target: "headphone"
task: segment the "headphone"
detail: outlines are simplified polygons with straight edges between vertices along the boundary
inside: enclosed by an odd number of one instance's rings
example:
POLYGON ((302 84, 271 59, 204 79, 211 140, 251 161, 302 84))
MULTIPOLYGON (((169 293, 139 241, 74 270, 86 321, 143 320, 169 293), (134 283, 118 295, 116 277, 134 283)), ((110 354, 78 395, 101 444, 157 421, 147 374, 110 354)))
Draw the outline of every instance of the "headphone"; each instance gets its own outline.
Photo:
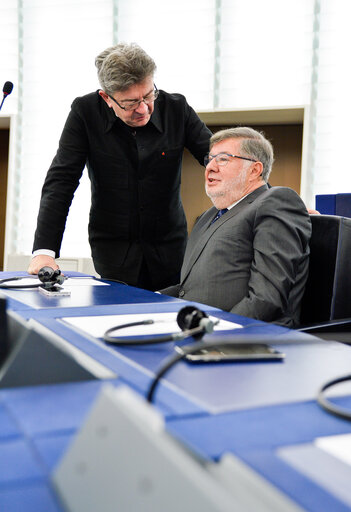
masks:
POLYGON ((211 321, 206 313, 193 306, 185 306, 177 313, 177 323, 182 330, 176 333, 159 336, 145 340, 130 337, 124 338, 110 336, 112 332, 129 327, 153 324, 155 320, 149 319, 115 326, 107 330, 104 334, 103 339, 108 343, 118 345, 128 345, 153 344, 172 341, 179 341, 191 336, 197 339, 199 339, 203 337, 205 333, 212 333, 214 327, 219 321, 211 321))
POLYGON ((60 270, 58 269, 55 270, 47 266, 40 269, 38 273, 38 277, 41 283, 28 285, 11 285, 9 286, 3 283, 14 281, 18 281, 24 279, 32 278, 32 276, 19 276, 0 280, 0 288, 5 289, 24 289, 35 288, 54 289, 56 285, 60 285, 65 281, 66 277, 62 275, 60 270))

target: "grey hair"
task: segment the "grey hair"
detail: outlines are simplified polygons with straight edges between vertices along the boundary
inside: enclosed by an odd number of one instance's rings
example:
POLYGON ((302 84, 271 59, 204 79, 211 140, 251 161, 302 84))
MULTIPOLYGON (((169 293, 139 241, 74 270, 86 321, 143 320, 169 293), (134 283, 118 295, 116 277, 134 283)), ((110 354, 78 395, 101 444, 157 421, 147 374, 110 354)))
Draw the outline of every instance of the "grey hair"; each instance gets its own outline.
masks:
POLYGON ((264 136, 263 132, 259 132, 249 127, 238 127, 234 128, 231 128, 218 131, 210 138, 210 151, 214 145, 226 139, 237 138, 243 139, 240 146, 241 156, 245 156, 261 162, 263 165, 262 179, 267 183, 271 171, 274 159, 274 154, 272 144, 264 136))
POLYGON ((98 77, 101 87, 107 94, 112 95, 117 91, 124 91, 134 84, 142 82, 149 77, 153 77, 156 69, 156 65, 154 61, 140 46, 135 43, 120 43, 103 51, 96 57, 95 62, 98 72, 98 77))

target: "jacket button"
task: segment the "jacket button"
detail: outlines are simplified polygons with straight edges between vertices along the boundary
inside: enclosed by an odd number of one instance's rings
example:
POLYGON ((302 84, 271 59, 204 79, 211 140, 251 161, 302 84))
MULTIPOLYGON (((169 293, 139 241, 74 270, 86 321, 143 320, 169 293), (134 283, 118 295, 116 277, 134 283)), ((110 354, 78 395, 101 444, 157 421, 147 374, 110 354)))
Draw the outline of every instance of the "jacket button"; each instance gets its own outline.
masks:
POLYGON ((185 295, 185 291, 183 290, 182 289, 179 293, 179 297, 183 297, 185 295))

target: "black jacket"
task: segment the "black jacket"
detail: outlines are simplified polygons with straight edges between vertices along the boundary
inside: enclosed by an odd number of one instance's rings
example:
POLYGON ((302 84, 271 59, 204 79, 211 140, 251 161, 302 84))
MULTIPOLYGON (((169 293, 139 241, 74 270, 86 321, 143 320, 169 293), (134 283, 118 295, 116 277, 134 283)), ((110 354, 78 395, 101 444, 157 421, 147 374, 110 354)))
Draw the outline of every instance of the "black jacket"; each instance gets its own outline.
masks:
POLYGON ((186 221, 180 197, 181 165, 184 147, 188 148, 201 164, 207 151, 211 133, 188 104, 182 95, 160 92, 151 119, 146 126, 134 130, 117 118, 97 92, 76 99, 73 103, 61 137, 57 153, 48 172, 43 188, 33 250, 40 249, 53 249, 58 257, 69 208, 83 170, 86 164, 91 182, 91 205, 89 225, 89 237, 95 269, 106 276, 136 284, 141 260, 144 259, 151 276, 155 276, 154 288, 161 287, 163 283, 171 284, 181 267, 187 236, 186 221))

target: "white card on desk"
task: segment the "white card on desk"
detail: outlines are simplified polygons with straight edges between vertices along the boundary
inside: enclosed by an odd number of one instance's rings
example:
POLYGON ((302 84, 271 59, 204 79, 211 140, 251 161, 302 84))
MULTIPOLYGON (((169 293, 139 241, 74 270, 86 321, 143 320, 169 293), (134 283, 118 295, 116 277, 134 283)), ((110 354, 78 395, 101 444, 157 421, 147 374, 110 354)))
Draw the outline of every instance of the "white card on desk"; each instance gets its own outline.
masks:
POLYGON ((345 463, 351 466, 351 434, 345 434, 341 435, 338 435, 316 438, 315 443, 320 449, 322 449, 340 460, 345 463))
MULTIPOLYGON (((161 334, 176 332, 180 330, 176 320, 178 312, 165 313, 146 313, 122 315, 91 316, 79 317, 66 317, 61 319, 71 325, 94 337, 102 337, 107 330, 115 326, 151 319, 154 323, 146 325, 135 326, 123 329, 120 335, 127 336, 137 336, 161 334)), ((210 316, 210 319, 215 321, 219 320, 219 322, 214 328, 215 331, 223 331, 236 329, 243 327, 241 325, 231 322, 223 320, 210 316)))

